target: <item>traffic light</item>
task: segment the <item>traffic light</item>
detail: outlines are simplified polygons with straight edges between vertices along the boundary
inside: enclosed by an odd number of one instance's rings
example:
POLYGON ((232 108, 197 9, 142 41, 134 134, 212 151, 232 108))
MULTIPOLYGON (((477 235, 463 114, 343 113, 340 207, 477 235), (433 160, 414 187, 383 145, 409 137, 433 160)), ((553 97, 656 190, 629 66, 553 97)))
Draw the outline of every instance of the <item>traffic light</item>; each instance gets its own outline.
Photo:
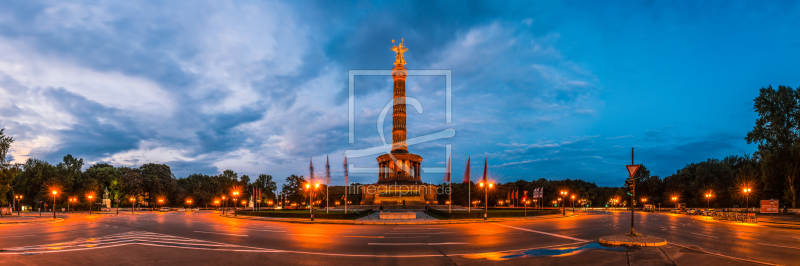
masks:
POLYGON ((635 186, 633 178, 629 178, 627 179, 626 179, 625 183, 628 190, 628 194, 631 195, 634 190, 635 186))

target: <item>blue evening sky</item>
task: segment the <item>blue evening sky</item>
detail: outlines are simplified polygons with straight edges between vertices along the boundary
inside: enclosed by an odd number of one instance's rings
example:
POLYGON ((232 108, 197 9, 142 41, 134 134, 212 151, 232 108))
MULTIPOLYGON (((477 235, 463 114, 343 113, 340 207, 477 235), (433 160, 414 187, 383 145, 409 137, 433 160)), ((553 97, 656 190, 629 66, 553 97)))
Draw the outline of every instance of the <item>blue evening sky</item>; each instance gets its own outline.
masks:
MULTIPOLYGON (((636 147, 636 163, 646 165, 654 175, 667 176, 689 163, 732 155, 752 154, 756 147, 743 139, 756 120, 751 104, 759 88, 771 85, 800 86, 800 4, 794 1, 527 1, 515 2, 433 1, 207 1, 25 1, 6 1, 0 9, 0 127, 16 139, 9 156, 17 163, 33 157, 56 163, 67 153, 87 160, 87 166, 100 162, 130 166, 151 162, 168 164, 179 178, 193 173, 216 174, 228 169, 252 176, 266 172, 280 181, 290 174, 307 175, 308 158, 313 158, 318 174, 324 169, 325 155, 331 156, 333 182, 342 183, 343 151, 365 149, 382 144, 377 130, 380 112, 392 96, 391 79, 386 76, 357 76, 354 82, 354 144, 348 141, 348 71, 353 70, 389 70, 392 66, 391 40, 406 39, 408 70, 452 70, 452 124, 445 123, 445 79, 440 76, 409 76, 406 96, 418 99, 424 110, 420 115, 408 108, 408 138, 421 137, 450 128, 456 131, 454 138, 431 139, 408 149, 424 158, 423 168, 445 167, 446 145, 451 144, 454 179, 461 180, 468 155, 472 156, 472 175, 481 176, 484 157, 489 161, 489 174, 500 183, 520 179, 583 179, 604 186, 622 186, 632 147, 636 147)), ((347 159, 358 168, 375 167, 375 155, 347 159)), ((374 183, 377 174, 351 174, 353 182, 374 183)), ((423 173, 423 181, 441 183, 442 173, 423 173)), ((389 140, 391 121, 382 126, 389 140)))

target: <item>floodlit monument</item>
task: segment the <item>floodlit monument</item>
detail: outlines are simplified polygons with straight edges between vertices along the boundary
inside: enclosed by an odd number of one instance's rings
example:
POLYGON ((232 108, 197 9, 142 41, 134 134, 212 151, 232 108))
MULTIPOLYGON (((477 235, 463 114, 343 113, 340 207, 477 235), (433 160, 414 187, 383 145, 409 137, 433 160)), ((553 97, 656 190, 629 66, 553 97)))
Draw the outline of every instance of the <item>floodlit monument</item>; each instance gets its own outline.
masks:
POLYGON ((378 182, 374 184, 361 186, 363 197, 361 204, 365 205, 380 204, 388 205, 403 204, 413 205, 420 204, 438 204, 436 194, 436 186, 421 182, 421 168, 422 157, 415 154, 409 153, 406 142, 406 106, 405 83, 407 75, 405 66, 406 62, 403 55, 408 50, 404 45, 403 39, 396 47, 393 42, 392 50, 397 54, 392 73, 393 85, 393 104, 392 119, 393 123, 392 138, 392 148, 390 153, 381 155, 377 157, 379 168, 378 182))

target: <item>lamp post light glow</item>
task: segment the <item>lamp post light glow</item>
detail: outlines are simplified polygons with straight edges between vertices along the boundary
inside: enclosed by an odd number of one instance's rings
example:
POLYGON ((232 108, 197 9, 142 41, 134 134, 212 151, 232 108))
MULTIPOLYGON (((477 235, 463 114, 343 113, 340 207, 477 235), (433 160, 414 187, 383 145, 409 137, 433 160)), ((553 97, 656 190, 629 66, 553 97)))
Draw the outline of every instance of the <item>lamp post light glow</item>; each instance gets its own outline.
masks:
POLYGON ((574 213, 575 208, 574 210, 574 204, 575 196, 573 195, 571 196, 572 202, 572 211, 573 215, 574 213))
POLYGON ((486 186, 481 182, 480 186, 484 188, 485 193, 485 205, 484 220, 487 220, 488 214, 488 190, 492 188, 493 187, 493 183, 488 183, 486 186))
POLYGON ((56 207, 55 205, 56 201, 56 197, 58 193, 56 190, 54 190, 52 191, 53 199, 53 217, 55 220, 56 216, 56 207))
POLYGON ((130 197, 129 200, 131 203, 132 204, 131 213, 134 214, 135 207, 135 203, 136 199, 134 197, 130 197))
POLYGON ((710 208, 710 199, 712 196, 713 195, 709 192, 710 193, 705 194, 705 196, 707 199, 707 208, 710 208))
POLYGON ((670 198, 672 199, 671 200, 674 202, 675 208, 677 208, 677 200, 678 198, 674 196, 670 198))
POLYGON ((235 191, 231 194, 233 194, 233 203, 235 208, 234 211, 234 216, 236 217, 238 216, 236 212, 236 211, 238 208, 237 202, 239 193, 240 193, 239 191, 235 191))
POLYGON ((22 202, 20 202, 23 197, 23 195, 16 195, 15 198, 17 202, 17 206, 18 216, 20 215, 21 203, 22 202))
POLYGON ((94 200, 93 197, 94 199, 93 195, 88 195, 87 198, 89 199, 90 203, 90 214, 92 214, 92 204, 94 200))
MULTIPOLYGON (((566 197, 568 193, 567 191, 561 191, 560 194, 562 197, 566 197)), ((562 203, 562 216, 565 216, 565 207, 562 203)), ((561 200, 560 198, 559 201, 561 200)))
POLYGON ((744 195, 745 193, 746 204, 746 208, 749 209, 749 193, 751 192, 751 188, 744 188, 743 191, 744 195))
POLYGON ((225 215, 227 206, 227 203, 226 198, 223 194, 222 199, 224 203, 223 211, 223 215, 225 215))

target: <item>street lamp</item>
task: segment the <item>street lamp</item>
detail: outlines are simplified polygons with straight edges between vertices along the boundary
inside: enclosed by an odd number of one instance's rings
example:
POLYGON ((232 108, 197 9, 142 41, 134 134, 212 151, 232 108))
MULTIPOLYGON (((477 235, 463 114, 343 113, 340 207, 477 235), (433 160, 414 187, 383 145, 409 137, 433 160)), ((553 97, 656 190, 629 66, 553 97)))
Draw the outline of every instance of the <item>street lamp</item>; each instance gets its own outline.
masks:
POLYGON ((675 205, 674 207, 677 208, 677 200, 678 198, 674 196, 671 198, 675 205))
POLYGON ((572 202, 572 212, 574 215, 574 209, 575 211, 574 206, 574 202, 575 196, 573 195, 571 196, 572 202))
POLYGON ((88 195, 87 197, 90 202, 90 214, 92 214, 92 206, 94 199, 93 195, 88 195))
POLYGON ((224 203, 223 211, 223 215, 225 215, 227 206, 227 203, 226 198, 223 194, 222 199, 224 203))
POLYGON ((710 208, 710 199, 712 196, 713 195, 709 192, 710 193, 705 194, 705 196, 707 199, 707 208, 710 208))
POLYGON ((320 184, 318 183, 314 184, 312 189, 312 184, 307 182, 305 185, 306 190, 309 194, 309 204, 310 220, 314 222, 314 215, 313 211, 314 207, 314 198, 315 193, 314 192, 318 189, 320 184))
POLYGON ((487 220, 488 212, 488 190, 492 188, 493 187, 493 183, 484 184, 482 181, 480 184, 480 187, 484 188, 485 200, 485 205, 484 220, 487 220))
POLYGON ((20 202, 23 197, 23 195, 16 195, 15 198, 17 202, 18 207, 17 205, 18 216, 20 215, 21 203, 22 202, 20 202))
POLYGON ((237 204, 238 197, 239 193, 239 191, 235 191, 231 194, 233 194, 233 201, 235 209, 234 212, 235 217, 237 217, 237 215, 236 210, 238 209, 237 204))
POLYGON ((751 192, 751 188, 744 188, 743 191, 745 195, 746 199, 746 207, 748 210, 749 213, 749 193, 751 192))
POLYGON ((130 197, 129 200, 131 203, 132 204, 131 213, 134 214, 135 204, 136 199, 134 197, 130 197))
POLYGON ((186 201, 187 205, 189 205, 190 210, 192 205, 192 201, 191 199, 187 199, 186 201))
POLYGON ((58 193, 56 190, 54 190, 52 191, 53 199, 53 217, 55 220, 56 216, 56 209, 55 207, 56 197, 58 193))
POLYGON ((74 198, 69 198, 68 201, 69 202, 68 207, 68 212, 70 212, 69 210, 72 204, 77 202, 77 198, 76 198, 72 197, 74 198))
MULTIPOLYGON (((560 195, 562 195, 562 197, 566 197, 568 193, 567 191, 562 191, 561 190, 560 195)), ((562 211, 563 209, 562 215, 565 216, 565 207, 562 203, 562 211)))

